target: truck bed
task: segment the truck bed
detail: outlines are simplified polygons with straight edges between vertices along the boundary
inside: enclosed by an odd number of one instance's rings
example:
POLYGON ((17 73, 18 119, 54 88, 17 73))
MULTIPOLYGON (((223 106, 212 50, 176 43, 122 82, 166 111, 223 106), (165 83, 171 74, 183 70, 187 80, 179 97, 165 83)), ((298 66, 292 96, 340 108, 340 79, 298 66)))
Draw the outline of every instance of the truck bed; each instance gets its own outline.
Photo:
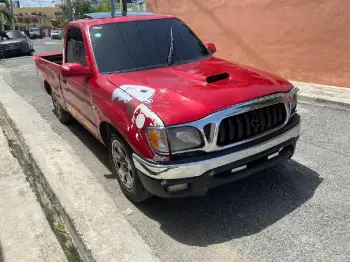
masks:
POLYGON ((44 83, 44 87, 47 92, 48 90, 49 89, 56 88, 60 86, 60 67, 62 63, 63 59, 63 55, 61 51, 60 53, 52 53, 46 54, 34 55, 34 60, 36 65, 37 73, 38 76, 41 81, 41 83, 44 83))
POLYGON ((55 52, 55 54, 41 55, 39 56, 41 59, 49 61, 53 63, 61 65, 63 60, 63 54, 61 53, 56 54, 55 52))

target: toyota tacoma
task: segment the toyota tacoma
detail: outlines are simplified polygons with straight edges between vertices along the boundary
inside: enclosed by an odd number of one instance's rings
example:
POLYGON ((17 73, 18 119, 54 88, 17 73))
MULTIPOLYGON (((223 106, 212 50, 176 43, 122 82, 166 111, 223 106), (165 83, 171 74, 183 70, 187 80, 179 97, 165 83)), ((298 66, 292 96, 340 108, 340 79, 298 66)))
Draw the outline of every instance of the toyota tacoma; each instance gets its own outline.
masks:
POLYGON ((134 202, 140 202, 152 196, 169 197, 203 196, 210 189, 248 176, 261 171, 293 156, 300 131, 300 118, 296 110, 298 89, 282 78, 254 68, 226 61, 214 56, 216 48, 212 43, 204 44, 189 27, 176 17, 149 13, 130 13, 126 15, 105 13, 86 14, 85 19, 70 22, 65 32, 63 52, 34 55, 37 73, 43 88, 52 98, 55 113, 61 123, 68 123, 74 118, 79 122, 107 147, 112 169, 124 194, 134 202))

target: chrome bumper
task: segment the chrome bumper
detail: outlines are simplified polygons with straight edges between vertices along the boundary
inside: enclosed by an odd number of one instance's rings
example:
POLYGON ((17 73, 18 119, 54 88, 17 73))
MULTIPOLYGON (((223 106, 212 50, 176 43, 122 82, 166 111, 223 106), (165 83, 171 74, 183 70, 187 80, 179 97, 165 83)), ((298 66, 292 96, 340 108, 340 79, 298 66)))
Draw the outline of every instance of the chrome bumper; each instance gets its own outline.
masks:
POLYGON ((191 178, 200 176, 206 172, 214 169, 246 158, 279 145, 291 139, 298 137, 300 134, 300 123, 293 128, 282 134, 270 140, 252 147, 222 156, 201 161, 175 165, 160 165, 156 163, 150 162, 142 158, 135 154, 133 154, 133 158, 135 166, 139 171, 148 176, 157 179, 174 179, 191 178))

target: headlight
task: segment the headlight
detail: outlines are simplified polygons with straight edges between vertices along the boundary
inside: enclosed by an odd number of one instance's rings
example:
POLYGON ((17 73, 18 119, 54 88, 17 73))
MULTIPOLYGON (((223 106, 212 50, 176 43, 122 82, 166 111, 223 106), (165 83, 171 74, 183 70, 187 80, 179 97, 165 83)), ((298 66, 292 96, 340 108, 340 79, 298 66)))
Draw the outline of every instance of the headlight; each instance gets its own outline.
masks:
POLYGON ((296 110, 297 104, 297 95, 298 89, 297 89, 292 93, 292 97, 290 101, 291 112, 294 112, 296 110))
POLYGON ((161 154, 168 154, 170 150, 168 149, 170 148, 172 153, 185 150, 196 148, 201 146, 203 142, 202 141, 201 136, 199 132, 196 128, 190 127, 180 127, 165 129, 164 128, 149 127, 146 131, 150 143, 153 149, 157 152, 161 154))
POLYGON ((154 128, 150 127, 146 129, 146 130, 149 141, 153 149, 157 152, 161 154, 168 154, 169 152, 169 148, 166 131, 164 128, 154 128))
POLYGON ((196 128, 190 127, 179 127, 175 128, 169 128, 168 131, 168 138, 170 146, 171 151, 174 152, 186 150, 196 148, 201 146, 202 145, 202 141, 201 136, 199 132, 196 128))

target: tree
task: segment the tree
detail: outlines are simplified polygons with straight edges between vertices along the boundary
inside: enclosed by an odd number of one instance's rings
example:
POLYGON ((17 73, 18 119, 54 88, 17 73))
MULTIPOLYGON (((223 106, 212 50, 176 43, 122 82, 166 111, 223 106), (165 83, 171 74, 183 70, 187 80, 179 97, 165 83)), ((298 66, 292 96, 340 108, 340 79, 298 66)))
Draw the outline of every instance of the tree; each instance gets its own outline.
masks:
POLYGON ((10 12, 9 8, 9 4, 7 0, 0 0, 0 3, 4 3, 6 6, 6 8, 4 8, 0 9, 0 30, 3 31, 5 30, 4 25, 9 23, 12 24, 13 18, 13 17, 10 12))
MULTIPOLYGON (((107 12, 111 11, 110 2, 110 0, 103 0, 101 5, 96 8, 95 11, 96 12, 107 12)), ((122 11, 123 15, 126 15, 127 9, 127 4, 126 0, 121 0, 122 4, 122 11)))
POLYGON ((76 1, 72 1, 72 8, 74 11, 74 18, 76 19, 80 19, 84 18, 84 14, 87 13, 91 13, 95 11, 94 8, 91 7, 91 5, 90 1, 82 0, 74 0, 76 1))
POLYGON ((95 9, 95 12, 106 12, 110 11, 110 1, 108 0, 103 0, 101 4, 95 9))

